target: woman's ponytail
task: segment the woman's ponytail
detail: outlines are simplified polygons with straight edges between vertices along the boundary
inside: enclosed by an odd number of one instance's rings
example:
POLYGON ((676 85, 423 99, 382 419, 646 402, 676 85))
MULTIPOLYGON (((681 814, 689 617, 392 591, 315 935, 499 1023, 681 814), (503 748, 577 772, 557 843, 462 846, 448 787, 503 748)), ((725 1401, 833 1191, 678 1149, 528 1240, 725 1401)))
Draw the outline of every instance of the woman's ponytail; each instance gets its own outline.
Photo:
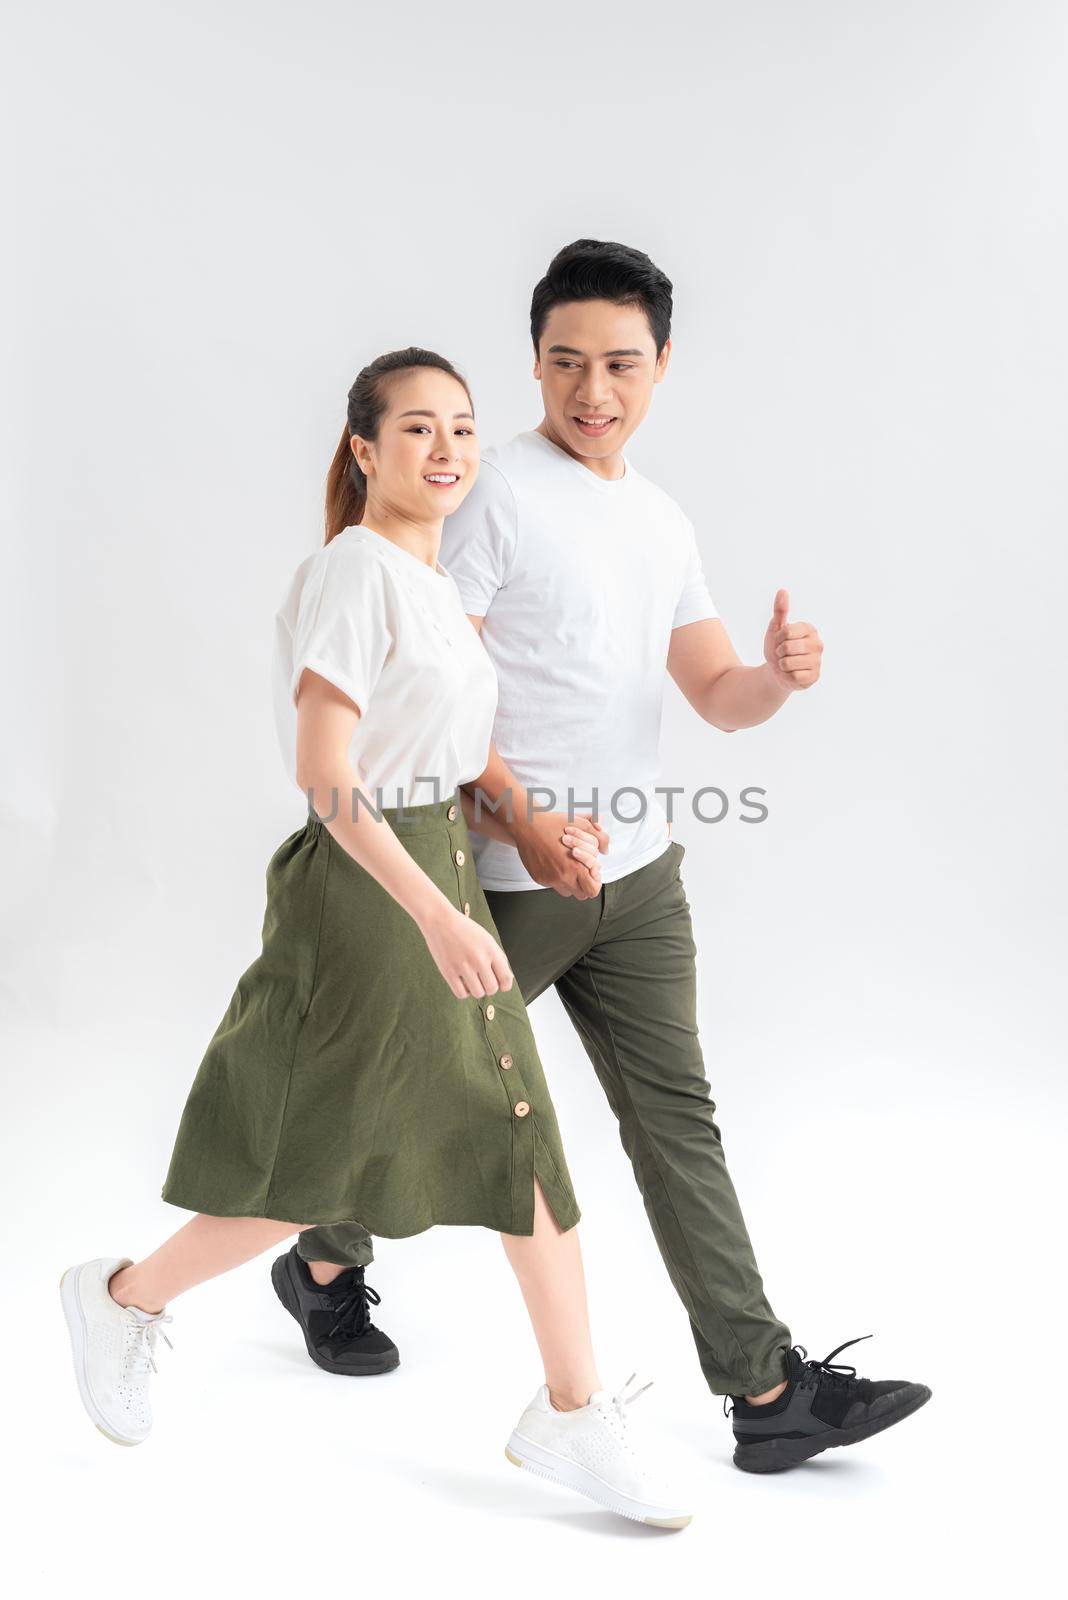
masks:
POLYGON ((351 431, 346 424, 328 473, 326 491, 325 520, 325 543, 329 543, 338 533, 349 527, 360 523, 365 508, 367 488, 366 479, 351 449, 351 431))

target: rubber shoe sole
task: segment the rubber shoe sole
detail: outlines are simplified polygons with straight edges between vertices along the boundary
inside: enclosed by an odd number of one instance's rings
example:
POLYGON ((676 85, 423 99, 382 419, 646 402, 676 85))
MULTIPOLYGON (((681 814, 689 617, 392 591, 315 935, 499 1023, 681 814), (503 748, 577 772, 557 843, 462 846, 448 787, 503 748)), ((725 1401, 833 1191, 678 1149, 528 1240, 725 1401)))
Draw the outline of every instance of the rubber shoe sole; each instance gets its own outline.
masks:
POLYGON ((294 1291, 286 1271, 286 1256, 281 1256, 274 1261, 271 1270, 272 1284, 281 1303, 298 1324, 301 1330, 309 1357, 321 1369, 335 1375, 350 1376, 369 1376, 380 1375, 396 1369, 399 1365, 399 1352, 387 1353, 367 1361, 359 1367, 343 1365, 329 1361, 318 1352, 300 1315, 294 1291))
POLYGON ((651 1526, 673 1530, 684 1528, 692 1521, 692 1514, 671 1514, 668 1508, 655 1506, 638 1501, 615 1490, 589 1470, 531 1441, 514 1430, 505 1449, 506 1458, 514 1465, 584 1495, 619 1515, 651 1526))
POLYGON ((71 1341, 75 1374, 82 1403, 94 1425, 111 1443, 126 1447, 133 1447, 144 1442, 141 1438, 135 1439, 118 1436, 107 1426, 91 1394, 86 1369, 87 1331, 73 1276, 76 1269, 72 1267, 63 1272, 60 1281, 61 1302, 71 1341))
POLYGON ((770 1439, 749 1444, 740 1442, 736 1445, 733 1458, 735 1466, 744 1471, 761 1474, 783 1471, 801 1464, 828 1449, 852 1445, 885 1430, 913 1414, 931 1398, 932 1391, 925 1385, 913 1385, 908 1398, 898 1408, 853 1427, 796 1439, 770 1439))

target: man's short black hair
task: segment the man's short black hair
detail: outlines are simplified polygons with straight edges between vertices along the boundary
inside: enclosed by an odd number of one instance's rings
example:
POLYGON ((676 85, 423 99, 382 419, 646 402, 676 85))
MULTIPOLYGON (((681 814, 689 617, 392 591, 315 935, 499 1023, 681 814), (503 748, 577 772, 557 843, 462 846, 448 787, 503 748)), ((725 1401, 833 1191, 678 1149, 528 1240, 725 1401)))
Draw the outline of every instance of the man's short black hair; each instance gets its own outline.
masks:
POLYGON ((644 252, 619 243, 581 238, 564 247, 553 258, 546 273, 534 288, 531 305, 530 330, 536 353, 549 312, 559 304, 576 301, 602 299, 622 305, 640 307, 646 314, 658 356, 670 334, 672 307, 672 283, 644 252))

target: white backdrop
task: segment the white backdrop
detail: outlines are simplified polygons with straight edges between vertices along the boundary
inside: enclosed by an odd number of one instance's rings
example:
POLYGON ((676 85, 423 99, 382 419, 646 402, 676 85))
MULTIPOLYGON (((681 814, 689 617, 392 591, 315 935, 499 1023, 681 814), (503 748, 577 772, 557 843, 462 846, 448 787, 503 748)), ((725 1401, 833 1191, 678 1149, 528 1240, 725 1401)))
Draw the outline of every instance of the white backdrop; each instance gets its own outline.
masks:
POLYGON ((540 1594, 546 1581, 636 1596, 652 1583, 829 1595, 1018 1586, 1044 1564, 1064 1312, 1054 1220, 1063 1091, 1063 667, 1068 90, 1062 6, 933 0, 531 8, 70 1, 5 10, 5 165, 16 237, 4 260, 4 937, 7 1434, 20 1482, 19 1593, 134 1580, 169 1594, 231 1581, 270 1596, 302 1584, 455 1585, 477 1595, 540 1594), (553 995, 532 1008, 579 1195, 598 1350, 610 1386, 637 1366, 658 1382, 641 1404, 698 1487, 699 1517, 683 1536, 650 1537, 507 1467, 500 1447, 539 1375, 520 1301, 492 1235, 443 1229, 383 1248, 372 1281, 403 1360, 394 1377, 344 1387, 311 1367, 258 1262, 177 1302, 148 1446, 114 1451, 79 1410, 54 1286, 69 1262, 102 1253, 143 1254, 182 1218, 157 1198, 179 1113, 201 1053, 258 943, 266 860, 305 811, 281 770, 268 698, 272 617, 293 567, 320 541, 321 489, 356 369, 380 351, 414 341, 443 350, 469 374, 486 443, 539 420, 526 320, 531 287, 558 246, 579 235, 618 239, 646 249, 676 284, 675 355, 631 455, 696 521, 711 590, 738 649, 754 662, 778 585, 825 636, 825 681, 762 728, 726 739, 700 723, 668 684, 662 781, 768 790, 766 824, 677 822, 701 962, 701 1027, 720 1123, 772 1302, 813 1356, 858 1333, 860 1371, 929 1381, 934 1401, 899 1430, 774 1481, 749 1480, 729 1466, 730 1428, 709 1396, 593 1074, 553 995))

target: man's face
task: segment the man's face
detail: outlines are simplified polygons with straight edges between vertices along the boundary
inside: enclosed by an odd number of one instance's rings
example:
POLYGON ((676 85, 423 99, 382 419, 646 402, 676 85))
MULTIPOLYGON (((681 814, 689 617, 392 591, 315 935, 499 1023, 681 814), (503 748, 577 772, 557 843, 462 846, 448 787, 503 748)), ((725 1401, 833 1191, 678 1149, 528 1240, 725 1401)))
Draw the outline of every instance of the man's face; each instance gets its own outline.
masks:
POLYGON ((654 387, 664 376, 670 351, 669 339, 658 357, 648 320, 642 309, 598 300, 563 303, 553 308, 542 331, 533 374, 540 382, 550 438, 573 455, 587 460, 608 458, 619 453, 646 414, 654 387))

